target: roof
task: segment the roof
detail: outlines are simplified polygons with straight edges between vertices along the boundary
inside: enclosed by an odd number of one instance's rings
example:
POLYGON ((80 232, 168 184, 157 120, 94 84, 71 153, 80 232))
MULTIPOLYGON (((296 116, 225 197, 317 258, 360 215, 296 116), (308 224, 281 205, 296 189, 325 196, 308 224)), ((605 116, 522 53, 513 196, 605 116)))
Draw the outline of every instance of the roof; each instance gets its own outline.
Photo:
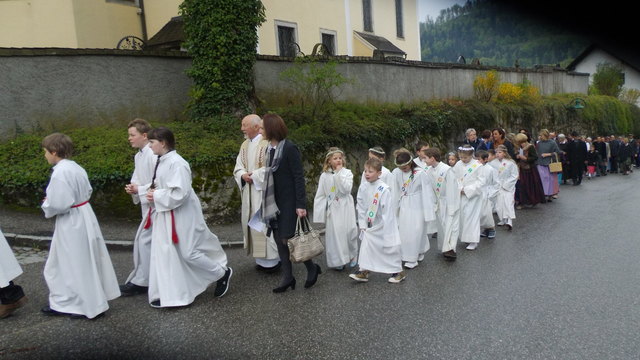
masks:
POLYGON ((600 49, 619 60, 625 64, 640 72, 640 57, 636 51, 628 48, 616 47, 596 43, 592 43, 567 66, 567 70, 574 71, 579 64, 596 49, 600 49))
POLYGON ((381 51, 384 53, 390 53, 406 55, 404 51, 396 46, 390 41, 383 37, 367 33, 355 31, 356 34, 363 40, 376 49, 381 51))
POLYGON ((150 50, 157 49, 174 49, 179 50, 185 38, 183 27, 184 22, 181 16, 175 16, 168 23, 163 26, 164 27, 150 39, 146 42, 145 48, 150 50))

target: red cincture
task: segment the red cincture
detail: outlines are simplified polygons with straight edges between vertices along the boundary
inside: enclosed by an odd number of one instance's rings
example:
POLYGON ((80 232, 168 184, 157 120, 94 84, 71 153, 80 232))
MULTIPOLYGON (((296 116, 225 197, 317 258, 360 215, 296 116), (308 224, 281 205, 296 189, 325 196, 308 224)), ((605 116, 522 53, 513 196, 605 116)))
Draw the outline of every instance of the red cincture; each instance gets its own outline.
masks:
POLYGON ((150 207, 148 212, 147 219, 143 228, 146 229, 150 228, 151 224, 152 224, 151 217, 151 209, 150 207))
POLYGON ((175 229, 175 223, 174 212, 175 211, 171 210, 172 232, 172 240, 174 244, 177 244, 178 242, 178 237, 177 233, 175 229))
POLYGON ((89 201, 89 200, 86 201, 76 205, 71 206, 71 208, 75 208, 80 207, 90 202, 89 201))

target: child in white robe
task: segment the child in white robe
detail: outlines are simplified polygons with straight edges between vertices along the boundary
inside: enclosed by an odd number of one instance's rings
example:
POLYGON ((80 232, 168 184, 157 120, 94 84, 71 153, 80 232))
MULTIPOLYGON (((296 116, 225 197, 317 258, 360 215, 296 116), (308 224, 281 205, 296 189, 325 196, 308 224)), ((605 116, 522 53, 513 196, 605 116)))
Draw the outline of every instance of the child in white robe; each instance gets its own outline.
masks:
POLYGON ((175 140, 173 133, 168 128, 160 127, 150 131, 148 135, 151 149, 160 159, 151 185, 147 190, 147 199, 155 209, 153 224, 148 298, 151 307, 179 307, 191 304, 199 294, 205 291, 211 283, 218 281, 213 295, 220 298, 228 291, 232 270, 227 264, 227 257, 221 246, 217 237, 209 229, 203 217, 201 204, 192 187, 191 169, 188 163, 174 150, 175 140))
POLYGON ((484 185, 483 178, 480 169, 482 165, 478 161, 473 158, 474 149, 470 145, 466 144, 458 149, 458 155, 460 159, 453 168, 453 171, 457 180, 460 200, 460 210, 459 214, 460 224, 460 240, 469 244, 466 249, 469 250, 475 250, 480 240, 480 217, 482 209, 482 189, 484 185))
POLYGON ((326 155, 322 173, 320 177, 314 203, 313 221, 317 223, 326 223, 325 234, 325 250, 327 266, 341 271, 348 262, 351 268, 357 266, 358 244, 354 201, 351 193, 353 182, 353 175, 351 170, 345 168, 345 160, 343 151, 332 146, 326 155))
MULTIPOLYGON (((428 143, 424 141, 420 141, 415 145, 416 156, 413 161, 419 166, 426 172, 431 168, 428 164, 427 165, 425 151, 427 151, 430 147, 428 143)), ((428 245, 430 237, 435 237, 438 229, 438 219, 430 221, 427 221, 424 228, 424 236, 427 242, 423 242, 423 245, 428 245)), ((420 262, 424 259, 424 255, 428 248, 422 251, 417 261, 420 262)))
POLYGON ((495 238, 495 222, 493 216, 493 208, 498 189, 498 185, 496 180, 497 176, 497 171, 492 166, 488 164, 489 160, 489 152, 485 150, 478 150, 476 153, 476 158, 482 165, 480 170, 484 180, 484 185, 482 189, 482 211, 480 219, 481 237, 487 237, 489 240, 495 238))
POLYGON ((402 258, 405 267, 411 269, 418 266, 418 260, 422 258, 430 246, 425 229, 427 222, 435 220, 433 192, 424 190, 428 185, 428 179, 423 169, 413 161, 411 153, 406 149, 402 148, 394 152, 395 163, 396 167, 392 173, 394 177, 393 192, 398 208, 397 212, 399 232, 401 239, 402 258))
MULTIPOLYGON (((384 166, 384 162, 386 157, 385 151, 381 147, 378 146, 368 149, 368 158, 376 158, 380 160, 382 164, 382 172, 380 178, 384 183, 388 185, 392 184, 392 176, 391 172, 388 168, 384 166)), ((366 182, 365 177, 364 170, 361 177, 360 184, 366 182)))
POLYGON ((49 304, 40 310, 47 315, 65 315, 75 317, 97 318, 109 309, 108 301, 121 296, 113 266, 97 220, 89 202, 92 192, 92 188, 85 170, 75 162, 67 158, 71 156, 73 145, 71 139, 64 134, 54 133, 44 138, 42 143, 47 161, 54 166, 50 181, 46 189, 46 197, 41 206, 46 218, 56 217, 55 228, 44 270, 44 275, 49 291, 49 304))
POLYGON ((519 171, 516 163, 510 157, 506 147, 500 144, 495 150, 497 158, 490 162, 490 165, 498 171, 497 181, 499 189, 496 201, 496 211, 499 221, 497 225, 507 227, 510 231, 513 225, 511 220, 515 219, 515 202, 514 198, 515 194, 516 186, 519 176, 519 171))
POLYGON ((425 151, 426 160, 425 161, 429 166, 427 173, 434 196, 435 202, 437 233, 438 247, 442 252, 445 259, 451 261, 455 261, 457 257, 456 248, 459 231, 459 213, 460 200, 457 181, 451 167, 440 160, 441 155, 439 149, 435 148, 431 148, 425 151))
POLYGON ((399 283, 405 279, 406 275, 402 268, 401 243, 395 213, 396 208, 392 203, 389 186, 380 179, 382 172, 382 162, 376 158, 369 158, 365 164, 365 181, 359 187, 357 197, 357 213, 361 242, 359 257, 359 269, 356 273, 348 275, 357 282, 368 282, 370 272, 390 273, 393 275, 387 281, 391 283, 399 283))
POLYGON ((22 270, 1 230, 0 231, 0 319, 8 317, 16 310, 26 304, 27 299, 21 286, 14 284, 13 280, 22 274, 22 270))
POLYGON ((137 231, 134 241, 133 254, 134 268, 128 277, 124 285, 119 286, 122 296, 131 296, 141 294, 147 294, 149 281, 149 266, 151 250, 151 237, 152 233, 151 222, 153 208, 149 204, 146 198, 146 193, 141 191, 141 185, 150 185, 157 160, 157 158, 149 147, 147 135, 151 128, 150 124, 145 120, 137 118, 128 123, 128 140, 132 147, 138 149, 134 159, 134 170, 130 183, 125 186, 125 191, 132 196, 133 203, 141 205, 142 219, 137 231))

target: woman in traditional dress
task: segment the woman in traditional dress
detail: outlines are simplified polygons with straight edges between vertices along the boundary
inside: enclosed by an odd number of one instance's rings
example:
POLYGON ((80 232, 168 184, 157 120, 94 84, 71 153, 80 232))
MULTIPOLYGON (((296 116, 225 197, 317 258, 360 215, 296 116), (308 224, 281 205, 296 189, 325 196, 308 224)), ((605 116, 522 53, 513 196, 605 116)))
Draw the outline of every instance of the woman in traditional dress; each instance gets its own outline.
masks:
POLYGON ((552 198, 558 194, 559 190, 559 185, 556 174, 549 171, 549 164, 557 158, 559 158, 560 149, 555 141, 549 139, 549 131, 546 129, 541 129, 539 133, 540 140, 537 144, 537 151, 540 155, 537 160, 536 165, 542 184, 545 197, 547 201, 552 201, 552 198))
POLYGON ((518 198, 520 206, 532 207, 538 204, 545 202, 545 196, 540 177, 536 165, 538 157, 535 147, 528 142, 528 136, 522 133, 516 134, 516 140, 519 150, 516 156, 516 160, 519 170, 519 194, 518 198))

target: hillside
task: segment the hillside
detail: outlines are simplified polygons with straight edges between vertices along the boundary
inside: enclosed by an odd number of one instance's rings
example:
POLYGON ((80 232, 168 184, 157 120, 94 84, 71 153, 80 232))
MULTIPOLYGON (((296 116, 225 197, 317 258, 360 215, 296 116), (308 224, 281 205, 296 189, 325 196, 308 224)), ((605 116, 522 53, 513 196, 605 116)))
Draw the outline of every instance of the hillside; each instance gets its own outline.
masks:
POLYGON ((455 62, 461 54, 469 64, 476 57, 482 65, 513 66, 517 61, 521 67, 531 67, 538 64, 559 64, 564 67, 589 45, 589 40, 565 28, 528 16, 522 12, 513 11, 497 2, 486 0, 470 0, 463 6, 455 5, 442 11, 436 19, 427 18, 426 22, 420 23, 422 60, 432 62, 455 62))

